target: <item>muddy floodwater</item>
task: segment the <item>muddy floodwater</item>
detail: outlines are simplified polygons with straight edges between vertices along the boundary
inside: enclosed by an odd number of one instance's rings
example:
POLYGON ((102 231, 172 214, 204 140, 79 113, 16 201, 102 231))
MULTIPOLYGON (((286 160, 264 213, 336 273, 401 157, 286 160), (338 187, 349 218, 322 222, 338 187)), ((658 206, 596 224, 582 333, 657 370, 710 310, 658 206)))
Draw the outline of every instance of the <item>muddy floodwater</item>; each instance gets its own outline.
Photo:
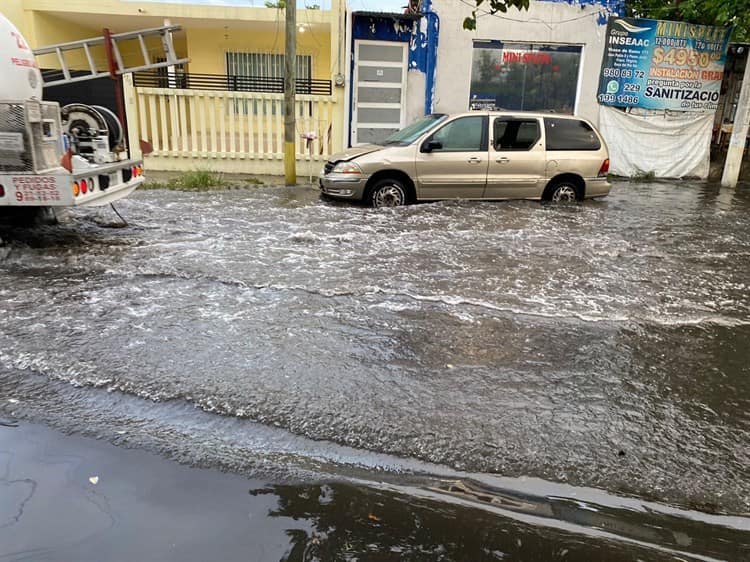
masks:
MULTIPOLYGON (((536 546, 525 559, 563 552, 558 533, 607 543, 611 559, 687 558, 741 560, 750 553, 750 185, 731 190, 696 182, 617 183, 606 200, 558 206, 527 202, 444 202, 381 210, 321 200, 314 189, 270 187, 203 193, 142 191, 116 205, 130 226, 115 229, 118 219, 109 209, 72 211, 70 220, 57 227, 0 229, 0 414, 156 453, 188 465, 213 468, 276 483, 251 497, 288 494, 284 505, 309 511, 319 497, 325 517, 342 517, 359 502, 379 501, 393 512, 403 511, 395 553, 429 537, 451 561, 472 548, 495 560, 512 548, 496 537, 508 533, 536 546)), ((335 559, 336 542, 331 538, 321 560, 335 559)), ((356 529, 348 531, 366 546, 372 537, 356 529)))

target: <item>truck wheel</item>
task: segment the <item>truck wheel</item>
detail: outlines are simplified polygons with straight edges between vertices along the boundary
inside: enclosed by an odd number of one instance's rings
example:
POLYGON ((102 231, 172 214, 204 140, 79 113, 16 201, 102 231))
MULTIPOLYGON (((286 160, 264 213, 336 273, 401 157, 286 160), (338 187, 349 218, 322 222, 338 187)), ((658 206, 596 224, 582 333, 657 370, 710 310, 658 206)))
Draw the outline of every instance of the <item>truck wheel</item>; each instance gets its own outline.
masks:
POLYGON ((407 202, 406 188, 399 180, 389 178, 378 181, 368 192, 367 202, 374 208, 404 206, 407 202))
POLYGON ((12 206, 10 207, 0 208, 0 224, 7 224, 16 227, 26 228, 47 225, 54 225, 58 224, 57 216, 51 207, 32 207, 12 206))

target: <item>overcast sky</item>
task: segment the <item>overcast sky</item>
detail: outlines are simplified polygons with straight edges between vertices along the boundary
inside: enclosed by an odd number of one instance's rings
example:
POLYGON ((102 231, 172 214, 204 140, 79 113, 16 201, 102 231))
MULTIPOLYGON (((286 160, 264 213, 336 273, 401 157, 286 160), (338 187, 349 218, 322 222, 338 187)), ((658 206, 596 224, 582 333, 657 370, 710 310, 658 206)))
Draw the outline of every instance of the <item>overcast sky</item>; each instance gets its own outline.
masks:
MULTIPOLYGON (((348 0, 348 3, 352 10, 400 12, 406 4, 406 0, 348 0)), ((260 7, 264 6, 264 0, 136 0, 139 1, 162 2, 189 4, 202 4, 232 6, 253 6, 260 7)), ((323 9, 330 8, 331 0, 297 0, 298 6, 303 8, 305 4, 320 4, 323 9)))

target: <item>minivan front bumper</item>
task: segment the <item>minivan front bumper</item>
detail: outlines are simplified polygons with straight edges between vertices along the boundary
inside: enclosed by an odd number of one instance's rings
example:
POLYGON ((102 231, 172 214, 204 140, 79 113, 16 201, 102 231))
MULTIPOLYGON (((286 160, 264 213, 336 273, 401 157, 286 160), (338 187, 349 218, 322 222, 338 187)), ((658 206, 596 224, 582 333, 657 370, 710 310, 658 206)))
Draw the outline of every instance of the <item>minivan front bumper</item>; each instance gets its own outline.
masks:
POLYGON ((339 174, 334 173, 320 176, 319 181, 319 188, 323 194, 333 197, 358 200, 363 198, 368 178, 360 175, 352 177, 352 174, 339 174))

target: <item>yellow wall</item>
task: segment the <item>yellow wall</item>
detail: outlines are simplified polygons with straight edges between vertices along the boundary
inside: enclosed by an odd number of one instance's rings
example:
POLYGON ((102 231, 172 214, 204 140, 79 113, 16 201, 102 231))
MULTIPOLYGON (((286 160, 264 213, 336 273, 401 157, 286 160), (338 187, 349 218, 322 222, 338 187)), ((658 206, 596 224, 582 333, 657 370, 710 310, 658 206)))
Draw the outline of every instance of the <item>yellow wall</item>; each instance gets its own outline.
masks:
POLYGON ((173 44, 178 58, 187 58, 188 56, 187 37, 184 31, 179 34, 173 36, 173 44))
MULTIPOLYGON (((60 43, 95 37, 101 35, 101 30, 71 24, 60 20, 48 14, 35 12, 27 13, 25 19, 28 23, 27 30, 24 34, 26 38, 34 48, 60 43)), ((83 51, 65 53, 66 63, 70 69, 88 69, 89 65, 83 51)), ((59 68, 58 60, 56 55, 44 55, 36 58, 41 68, 59 68)), ((95 61, 104 69, 106 64, 106 57, 103 48, 92 49, 92 55, 95 61)))
POLYGON ((0 12, 7 18, 25 35, 23 16, 23 11, 22 0, 2 0, 0 7, 0 12))
MULTIPOLYGON (((283 54, 285 49, 284 28, 282 23, 278 32, 249 32, 245 30, 188 28, 186 32, 188 57, 190 58, 189 71, 198 74, 226 74, 225 52, 270 53, 283 54)), ((331 71, 330 34, 306 31, 297 35, 297 53, 301 55, 312 55, 312 78, 330 80, 332 75, 331 71)))

